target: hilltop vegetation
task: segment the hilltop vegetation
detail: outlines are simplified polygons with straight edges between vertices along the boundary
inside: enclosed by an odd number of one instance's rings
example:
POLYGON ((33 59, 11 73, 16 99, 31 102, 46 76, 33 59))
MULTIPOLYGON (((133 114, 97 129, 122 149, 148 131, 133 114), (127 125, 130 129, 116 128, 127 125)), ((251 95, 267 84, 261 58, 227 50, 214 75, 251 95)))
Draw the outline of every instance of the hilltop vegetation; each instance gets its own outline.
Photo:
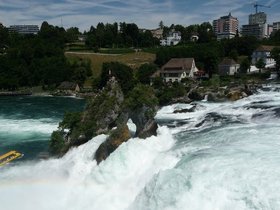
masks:
POLYGON ((5 49, 0 56, 0 88, 13 90, 23 86, 28 87, 40 85, 49 87, 56 86, 65 80, 74 81, 80 84, 83 84, 86 78, 91 75, 91 70, 89 61, 80 61, 71 63, 64 57, 64 47, 65 43, 71 41, 71 36, 63 28, 55 27, 45 22, 42 25, 38 35, 27 35, 25 36, 14 33, 8 33, 7 29, 1 26, 0 29, 1 38, 0 45, 5 47, 5 49))
MULTIPOLYGON (((89 30, 84 32, 85 43, 77 42, 78 36, 82 35, 77 27, 73 27, 66 30, 64 28, 50 25, 46 22, 43 22, 38 35, 21 35, 14 33, 9 33, 6 27, 0 26, 0 88, 12 90, 22 87, 41 86, 49 88, 54 88, 64 80, 74 81, 82 85, 86 82, 91 85, 92 78, 98 78, 102 70, 103 64, 107 62, 119 62, 127 65, 132 68, 137 77, 135 70, 145 71, 147 70, 139 68, 144 64, 155 63, 158 68, 171 58, 178 57, 194 57, 198 68, 206 71, 210 76, 217 72, 218 63, 225 57, 233 58, 239 62, 247 65, 253 51, 261 44, 280 46, 280 31, 274 32, 269 39, 259 40, 253 37, 238 37, 217 41, 210 23, 203 23, 199 25, 191 25, 186 27, 173 24, 169 27, 160 24, 164 37, 172 30, 181 32, 182 39, 179 45, 170 47, 159 47, 159 39, 153 38, 152 33, 148 30, 141 30, 135 23, 112 23, 99 23, 96 27, 92 26, 89 30), (190 41, 191 36, 195 34, 200 38, 194 43, 190 41), (65 53, 65 50, 74 49, 77 45, 76 54, 65 53), (137 48, 142 48, 143 51, 139 52, 137 48), (102 54, 94 54, 95 51, 102 54), (90 51, 90 55, 85 53, 90 51)), ((279 54, 276 49, 271 55, 276 59, 278 70, 280 65, 279 54)))

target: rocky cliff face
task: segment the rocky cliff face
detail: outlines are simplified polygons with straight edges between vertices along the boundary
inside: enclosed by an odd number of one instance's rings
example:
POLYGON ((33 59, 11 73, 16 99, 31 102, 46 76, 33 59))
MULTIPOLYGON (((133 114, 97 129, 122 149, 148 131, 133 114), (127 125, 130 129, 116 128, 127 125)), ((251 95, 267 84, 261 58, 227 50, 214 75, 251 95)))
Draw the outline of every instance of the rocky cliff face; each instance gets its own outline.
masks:
POLYGON ((129 131, 127 127, 127 123, 130 118, 136 126, 136 132, 134 137, 145 138, 149 137, 156 134, 157 124, 154 119, 157 109, 157 100, 151 88, 149 87, 139 85, 135 87, 131 92, 131 93, 125 100, 123 105, 123 109, 120 114, 117 121, 118 121, 117 129, 111 133, 108 139, 100 146, 96 152, 95 157, 98 163, 103 160, 104 160, 121 144, 126 141, 130 138, 129 131))
POLYGON ((150 107, 144 105, 144 106, 135 110, 129 110, 129 117, 136 126, 136 131, 135 135, 136 137, 145 138, 149 137, 153 135, 156 135, 157 125, 157 124, 154 119, 155 114, 155 110, 150 107))
POLYGON ((117 81, 112 77, 108 82, 105 88, 98 94, 89 100, 86 108, 79 118, 71 123, 73 119, 67 119, 66 125, 71 124, 71 128, 61 127, 61 131, 59 131, 65 140, 63 148, 56 153, 63 154, 70 148, 74 146, 78 146, 89 141, 93 137, 100 134, 108 134, 109 136, 107 140, 100 146, 96 152, 95 157, 98 163, 103 160, 104 160, 121 144, 126 141, 131 137, 127 125, 128 120, 131 119, 137 128, 136 132, 134 137, 146 138, 152 135, 156 135, 157 125, 154 119, 157 109, 156 97, 150 87, 142 86, 138 86, 133 89, 131 95, 125 97, 117 81), (64 129, 71 129, 68 133, 64 133, 64 129), (116 127, 117 129, 111 130, 116 127))
POLYGON ((85 110, 82 114, 80 123, 72 129, 70 136, 70 146, 77 146, 86 142, 92 138, 92 137, 100 134, 104 134, 108 133, 111 129, 117 125, 117 120, 120 115, 122 111, 122 105, 124 100, 124 96, 122 91, 117 81, 113 78, 111 78, 106 87, 98 94, 93 98, 89 100, 87 106, 85 110))

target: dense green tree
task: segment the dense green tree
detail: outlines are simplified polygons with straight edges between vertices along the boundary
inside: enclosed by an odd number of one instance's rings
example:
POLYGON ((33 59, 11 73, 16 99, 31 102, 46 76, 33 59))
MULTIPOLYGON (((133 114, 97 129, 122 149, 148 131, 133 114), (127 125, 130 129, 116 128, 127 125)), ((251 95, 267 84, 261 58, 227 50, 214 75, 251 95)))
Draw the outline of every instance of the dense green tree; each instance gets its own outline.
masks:
POLYGON ((64 135, 60 132, 62 131, 54 131, 51 136, 50 145, 50 153, 53 155, 60 155, 60 153, 65 144, 63 136, 64 135))
POLYGON ((186 94, 186 90, 183 84, 181 83, 175 82, 170 86, 164 86, 157 92, 157 96, 159 99, 159 104, 161 105, 165 105, 171 102, 171 100, 177 97, 181 97, 185 95, 186 94))
POLYGON ((262 58, 260 59, 256 62, 256 66, 259 70, 260 68, 260 73, 262 69, 265 68, 265 63, 263 59, 262 58))
POLYGON ((119 82, 123 92, 126 94, 133 88, 135 83, 134 81, 133 74, 133 70, 129 67, 125 65, 118 62, 112 62, 108 63, 103 63, 102 70, 100 78, 99 88, 102 89, 107 83, 111 76, 114 76, 119 82))
POLYGON ((236 49, 233 49, 229 52, 229 56, 227 57, 234 59, 232 60, 238 61, 238 53, 236 49))
POLYGON ((157 70, 157 66, 153 64, 144 64, 142 65, 141 65, 137 71, 137 72, 136 76, 139 81, 140 82, 144 84, 150 84, 150 76, 157 70))
POLYGON ((266 44, 278 46, 280 45, 280 30, 275 31, 273 32, 268 40, 266 40, 264 44, 266 44))
POLYGON ((64 129, 69 129, 70 131, 71 132, 74 127, 80 122, 81 118, 81 112, 66 112, 64 115, 63 121, 59 123, 59 128, 64 129))
POLYGON ((78 40, 78 35, 82 34, 80 33, 78 28, 76 27, 72 27, 66 30, 66 41, 69 42, 74 42, 78 40))
POLYGON ((158 77, 154 78, 152 86, 156 89, 161 89, 165 86, 162 78, 161 77, 158 77))
POLYGON ((6 46, 8 46, 9 42, 9 36, 8 29, 4 27, 4 26, 0 24, 0 50, 1 50, 6 46))
POLYGON ((233 51, 237 51, 238 55, 242 55, 250 57, 255 49, 258 47, 259 43, 259 42, 257 39, 257 38, 250 36, 247 36, 243 37, 236 37, 232 39, 225 39, 220 42, 222 43, 225 55, 226 56, 230 56, 230 53, 233 51))
MULTIPOLYGON (((90 66, 90 62, 80 63, 77 65, 71 65, 64 56, 64 44, 66 43, 67 39, 66 33, 64 29, 50 25, 46 22, 43 22, 40 30, 38 36, 32 35, 25 36, 15 33, 7 34, 5 43, 9 44, 4 54, 0 56, 0 89, 7 89, 12 90, 24 86, 47 85, 54 86, 60 84, 62 81, 67 80, 79 82, 80 84, 84 82, 85 78, 91 75, 90 66)), ((5 34, 5 30, 0 30, 0 34, 3 33, 5 34)), ((72 29, 77 32, 77 29, 72 29)))
POLYGON ((275 60, 276 64, 276 70, 279 71, 280 69, 280 48, 274 48, 271 53, 271 57, 275 60))
POLYGON ((158 100, 156 96, 155 97, 154 89, 151 87, 146 85, 140 84, 138 84, 130 91, 127 98, 126 97, 125 105, 132 110, 137 110, 135 109, 140 108, 143 106, 154 107, 157 105, 158 105, 158 100))
POLYGON ((163 21, 161 20, 159 23, 159 28, 162 29, 163 29, 164 25, 163 21))
POLYGON ((244 58, 241 62, 240 67, 240 73, 246 74, 250 68, 250 62, 248 58, 244 58))
POLYGON ((213 40, 215 36, 213 32, 212 26, 209 22, 206 22, 202 23, 198 28, 198 32, 197 30, 199 37, 199 38, 198 42, 201 43, 209 42, 213 40))

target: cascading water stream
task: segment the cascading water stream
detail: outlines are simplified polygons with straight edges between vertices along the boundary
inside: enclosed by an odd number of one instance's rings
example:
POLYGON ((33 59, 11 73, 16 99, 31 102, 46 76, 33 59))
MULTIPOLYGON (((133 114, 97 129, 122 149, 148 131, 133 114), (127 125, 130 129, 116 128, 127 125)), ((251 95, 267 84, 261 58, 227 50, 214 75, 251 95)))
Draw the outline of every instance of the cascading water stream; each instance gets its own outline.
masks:
POLYGON ((280 209, 280 96, 280 92, 273 88, 268 92, 261 91, 257 94, 235 102, 217 103, 203 102, 196 102, 194 112, 178 113, 172 113, 180 109, 190 109, 195 104, 180 104, 164 107, 159 111, 156 117, 160 125, 157 137, 153 136, 144 140, 136 138, 122 144, 108 159, 97 166, 93 158, 95 151, 107 136, 102 135, 77 148, 74 148, 62 158, 39 161, 24 162, 6 167, 0 169, 0 207, 6 210, 23 209, 65 209, 69 210, 80 209, 128 209, 132 210, 181 209, 199 210, 230 209, 280 209))

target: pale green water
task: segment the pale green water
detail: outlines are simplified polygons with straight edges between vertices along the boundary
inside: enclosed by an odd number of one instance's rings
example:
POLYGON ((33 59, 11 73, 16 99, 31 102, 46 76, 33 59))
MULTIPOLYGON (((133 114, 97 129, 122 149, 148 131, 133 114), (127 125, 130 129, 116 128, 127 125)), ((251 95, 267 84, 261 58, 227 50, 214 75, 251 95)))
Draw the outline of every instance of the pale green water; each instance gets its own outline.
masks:
POLYGON ((30 160, 35 158, 41 152, 48 151, 48 141, 53 130, 56 129, 63 116, 66 111, 79 111, 83 109, 85 102, 85 100, 63 97, 38 97, 29 96, 25 97, 0 97, 0 155, 11 150, 16 150, 24 154, 24 158, 21 160, 30 160))

